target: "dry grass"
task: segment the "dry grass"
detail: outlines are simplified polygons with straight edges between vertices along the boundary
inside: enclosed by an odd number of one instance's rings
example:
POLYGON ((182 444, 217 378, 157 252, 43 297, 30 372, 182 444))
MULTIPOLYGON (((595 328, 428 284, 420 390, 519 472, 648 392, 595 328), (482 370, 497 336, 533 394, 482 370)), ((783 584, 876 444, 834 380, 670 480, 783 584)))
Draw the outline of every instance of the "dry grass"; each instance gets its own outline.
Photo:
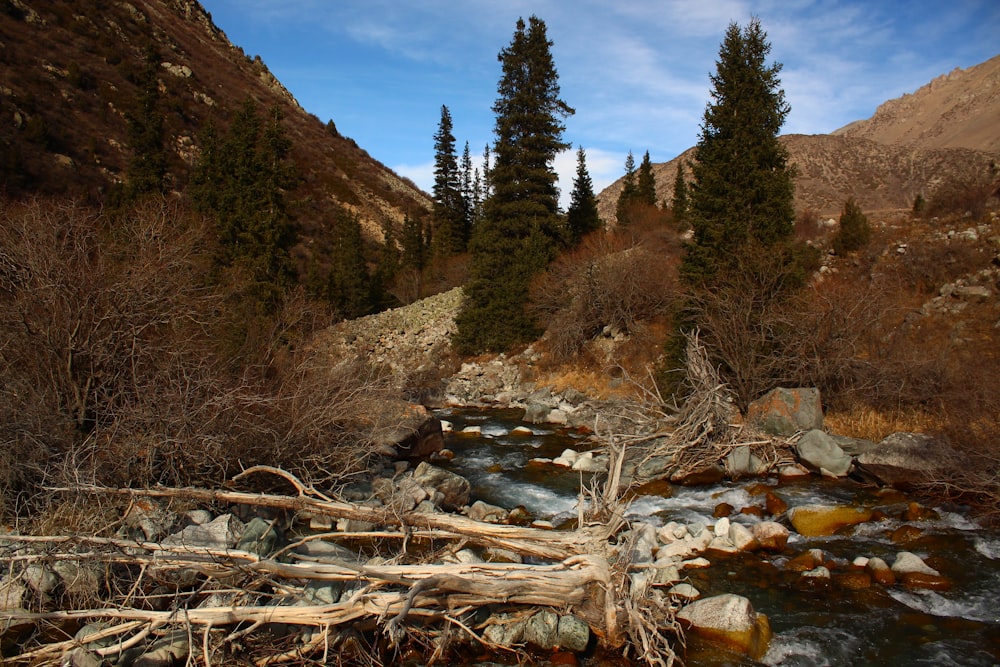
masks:
POLYGON ((825 427, 832 432, 846 436, 878 442, 895 432, 930 432, 940 429, 943 424, 941 416, 914 408, 891 410, 881 410, 871 406, 859 404, 848 409, 827 413, 824 418, 825 427))

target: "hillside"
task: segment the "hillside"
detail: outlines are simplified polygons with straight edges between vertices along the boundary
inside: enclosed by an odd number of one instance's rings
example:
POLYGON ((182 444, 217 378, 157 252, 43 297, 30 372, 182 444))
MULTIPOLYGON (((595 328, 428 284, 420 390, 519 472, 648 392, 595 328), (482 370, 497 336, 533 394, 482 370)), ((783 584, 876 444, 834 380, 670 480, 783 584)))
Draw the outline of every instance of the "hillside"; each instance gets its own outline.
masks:
MULTIPOLYGON (((853 197, 868 211, 909 209, 918 193, 927 198, 939 183, 954 174, 984 173, 992 161, 1000 160, 1000 60, 1000 55, 978 66, 939 77, 913 94, 883 103, 872 118, 854 123, 829 135, 786 135, 780 138, 788 150, 791 164, 797 167, 795 206, 797 211, 810 210, 822 216, 833 216, 839 213, 846 198, 853 197)), ((671 161, 654 165, 658 199, 670 201, 678 163, 691 161, 695 153, 693 147, 671 161)), ((599 194, 599 207, 604 220, 614 220, 614 208, 623 183, 618 180, 599 194)))
POLYGON ((853 123, 834 132, 833 135, 867 139, 884 144, 904 144, 924 149, 945 148, 970 148, 995 153, 1000 152, 1000 54, 988 61, 967 69, 956 69, 935 79, 915 92, 886 102, 879 107, 871 118, 853 123))
POLYGON ((126 115, 138 96, 137 75, 150 52, 159 63, 160 104, 165 116, 165 144, 168 148, 168 188, 183 192, 198 152, 198 134, 209 120, 223 128, 231 112, 250 96, 262 110, 277 105, 285 116, 282 125, 293 145, 291 156, 302 181, 288 197, 304 240, 298 254, 314 252, 335 212, 342 208, 358 213, 369 235, 377 238, 384 221, 399 223, 406 212, 416 213, 429 207, 429 198, 411 182, 402 179, 329 124, 306 112, 259 59, 233 45, 196 0, 139 0, 111 3, 88 0, 27 3, 9 0, 0 16, 0 191, 14 197, 37 194, 58 194, 98 202, 114 183, 121 181, 131 154, 126 135, 126 115))

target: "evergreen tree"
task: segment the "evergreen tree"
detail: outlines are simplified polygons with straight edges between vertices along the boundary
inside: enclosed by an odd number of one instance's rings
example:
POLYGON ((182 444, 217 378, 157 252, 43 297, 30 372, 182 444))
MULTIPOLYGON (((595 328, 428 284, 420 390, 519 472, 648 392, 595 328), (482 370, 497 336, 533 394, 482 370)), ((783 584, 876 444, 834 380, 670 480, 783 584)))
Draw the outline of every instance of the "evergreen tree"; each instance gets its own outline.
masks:
POLYGON ((597 200, 593 190, 593 184, 586 166, 586 157, 584 149, 580 147, 577 152, 577 168, 571 195, 571 200, 567 213, 567 225, 571 244, 576 245, 583 236, 600 228, 602 224, 598 213, 597 200))
POLYGON ((688 221, 689 210, 688 188, 685 176, 685 171, 683 162, 679 162, 674 183, 671 207, 674 221, 681 227, 688 221))
POLYGON ((513 40, 497 55, 503 72, 498 85, 498 98, 493 107, 496 114, 494 162, 487 172, 492 194, 487 201, 485 218, 477 225, 471 244, 472 263, 470 280, 466 287, 463 307, 457 318, 456 348, 461 352, 500 351, 515 343, 533 339, 537 329, 524 309, 532 276, 547 265, 561 236, 557 181, 553 165, 557 153, 569 146, 561 140, 564 127, 560 119, 575 112, 559 96, 558 76, 554 64, 544 22, 532 15, 527 24, 519 18, 513 40))
POLYGON ((137 76, 135 81, 138 91, 134 107, 125 113, 126 129, 131 156, 126 169, 125 195, 129 199, 134 199, 143 195, 162 192, 166 170, 166 152, 164 146, 164 127, 165 119, 161 109, 159 85, 157 74, 159 70, 159 56, 150 48, 146 51, 144 66, 137 76))
POLYGON ((464 239, 468 240, 471 235, 471 230, 474 224, 477 213, 479 197, 477 190, 478 179, 475 175, 468 140, 465 144, 459 165, 460 181, 460 192, 462 204, 463 217, 462 226, 464 239))
POLYGON ((628 225, 630 221, 630 210, 635 203, 637 192, 636 171, 633 153, 629 151, 625 163, 625 175, 623 178, 623 186, 616 204, 616 217, 618 226, 623 227, 628 225))
POLYGON ((871 234, 871 227, 868 220, 853 197, 846 201, 841 215, 839 219, 839 228, 832 240, 833 249, 837 255, 843 255, 862 248, 869 242, 871 234))
POLYGON ((373 312, 371 283, 364 257, 364 248, 360 222, 357 215, 342 211, 335 216, 333 228, 334 247, 331 256, 331 268, 325 295, 343 319, 353 319, 373 312))
POLYGON ((219 244, 215 259, 217 264, 224 267, 240 264, 260 287, 262 301, 274 301, 274 291, 288 285, 294 272, 288 252, 296 238, 284 201, 284 191, 296 183, 294 171, 286 161, 291 145, 281 127, 282 114, 277 107, 272 108, 265 119, 260 118, 256 103, 248 98, 232 117, 225 139, 217 136, 214 126, 209 124, 201 137, 201 155, 192 177, 192 198, 197 208, 214 216, 219 244))
POLYGON ((765 61, 771 49, 758 19, 754 18, 744 30, 734 23, 729 26, 720 50, 716 73, 712 77, 712 100, 707 107, 693 167, 693 182, 690 188, 690 220, 695 234, 682 263, 682 276, 692 284, 709 284, 719 272, 736 269, 738 255, 754 252, 788 251, 793 231, 793 183, 786 150, 778 141, 778 133, 789 111, 778 76, 782 66, 778 63, 768 65, 765 61))
POLYGON ((400 265, 421 271, 426 265, 428 247, 422 223, 419 218, 414 218, 407 212, 404 217, 401 233, 401 250, 400 265))
POLYGON ((466 215, 462 191, 461 175, 455 151, 455 139, 452 133, 452 118, 447 106, 442 106, 439 127, 434 137, 435 144, 435 180, 433 188, 434 208, 434 253, 441 256, 446 256, 463 252, 467 242, 465 226, 466 215))
POLYGON ((638 204, 654 207, 657 205, 655 176, 654 176, 649 152, 646 151, 637 173, 635 196, 635 200, 638 204))

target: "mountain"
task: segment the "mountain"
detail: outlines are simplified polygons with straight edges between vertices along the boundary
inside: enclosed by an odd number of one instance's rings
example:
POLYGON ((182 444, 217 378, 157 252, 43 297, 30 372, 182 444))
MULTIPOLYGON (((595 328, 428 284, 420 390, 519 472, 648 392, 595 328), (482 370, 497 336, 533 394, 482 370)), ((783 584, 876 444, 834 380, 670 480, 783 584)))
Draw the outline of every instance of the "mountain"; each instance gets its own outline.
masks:
POLYGON ((370 237, 379 239, 384 222, 400 224, 405 214, 416 215, 430 207, 429 197, 408 180, 398 176, 329 124, 306 112, 261 61, 232 44, 197 0, 131 0, 125 3, 84 0, 27 3, 22 0, 1 0, 0 5, 0 192, 9 196, 58 195, 99 202, 114 184, 122 180, 130 157, 126 118, 141 93, 137 80, 146 62, 154 62, 164 120, 169 189, 184 190, 197 155, 199 133, 209 120, 224 128, 231 113, 251 97, 262 112, 277 106, 283 114, 282 128, 292 143, 291 155, 301 183, 288 195, 303 241, 297 255, 307 254, 323 243, 324 233, 339 209, 357 213, 370 237))
MULTIPOLYGON (((984 173, 992 162, 1000 162, 1000 55, 986 62, 966 70, 957 69, 936 79, 915 92, 882 104, 871 118, 855 122, 828 135, 786 135, 779 138, 789 151, 790 163, 797 167, 795 204, 797 211, 810 210, 822 216, 833 216, 839 213, 847 197, 854 197, 866 211, 909 209, 918 193, 927 198, 938 184, 952 175, 984 173)), ((670 201, 678 164, 692 162, 695 152, 692 147, 670 162, 654 164, 658 199, 670 201)), ((620 179, 599 194, 599 209, 605 220, 614 220, 615 205, 623 183, 620 179)))

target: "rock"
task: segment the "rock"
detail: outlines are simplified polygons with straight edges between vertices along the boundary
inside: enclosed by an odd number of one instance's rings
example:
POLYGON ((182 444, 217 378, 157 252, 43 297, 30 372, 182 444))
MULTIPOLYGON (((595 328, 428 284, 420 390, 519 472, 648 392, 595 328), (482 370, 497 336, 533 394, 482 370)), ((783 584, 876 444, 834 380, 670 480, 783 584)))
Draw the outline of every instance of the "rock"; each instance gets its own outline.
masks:
POLYGON ((833 577, 833 585, 840 589, 854 591, 865 590, 871 588, 873 578, 871 574, 863 569, 853 569, 846 572, 837 573, 833 577))
POLYGON ((27 588, 22 583, 16 579, 10 578, 4 578, 0 583, 0 611, 15 611, 23 608, 25 596, 27 592, 27 588))
POLYGON ((456 510, 468 504, 471 492, 471 486, 468 480, 454 473, 434 466, 426 462, 420 462, 413 474, 413 479, 425 488, 430 488, 441 493, 442 497, 438 505, 444 510, 456 510))
POLYGON ((47 596, 53 594, 60 585, 60 578, 48 565, 40 563, 31 563, 25 569, 23 575, 23 581, 28 587, 36 593, 42 596, 47 596))
POLYGON ((179 532, 168 536, 162 540, 164 545, 173 546, 181 545, 223 550, 233 548, 244 529, 244 524, 232 514, 223 514, 206 524, 188 526, 179 532))
POLYGON ((693 635, 746 655, 755 660, 759 660, 766 652, 771 636, 770 626, 766 616, 756 612, 748 599, 734 594, 724 594, 694 601, 680 610, 675 618, 693 635))
POLYGON ((66 560, 54 563, 52 569, 59 577, 62 583, 63 590, 66 594, 89 600, 96 600, 101 588, 104 572, 96 563, 66 560))
POLYGON ((565 449, 561 454, 552 461, 554 465, 571 468, 581 453, 571 449, 565 449))
POLYGON ((468 517, 477 521, 489 523, 502 523, 507 517, 507 511, 500 507, 486 503, 480 500, 472 504, 465 512, 468 517))
POLYGON ((779 481, 789 481, 809 476, 810 474, 809 470, 797 463, 781 466, 777 472, 779 481))
POLYGON ((695 587, 687 583, 679 583, 669 588, 668 595, 685 602, 691 602, 700 598, 702 594, 695 587))
POLYGON ((728 538, 735 548, 742 552, 751 551, 755 551, 761 546, 750 529, 743 525, 738 523, 731 523, 729 530, 728 538))
POLYGON ((483 552, 484 561, 498 563, 514 563, 519 564, 523 562, 522 557, 517 553, 513 551, 496 547, 486 547, 483 552))
POLYGON ((721 466, 714 464, 707 464, 693 471, 687 471, 671 475, 670 480, 673 483, 685 486, 696 486, 717 484, 723 481, 725 477, 725 471, 721 466))
POLYGON ((130 537, 152 541, 158 541, 170 533, 171 529, 177 524, 177 516, 163 507, 155 501, 149 498, 135 498, 130 506, 124 518, 125 526, 131 529, 130 537))
POLYGON ((869 559, 865 566, 865 570, 870 573, 875 582, 885 587, 890 587, 896 584, 896 577, 887 563, 879 557, 874 557, 869 559))
POLYGON ((890 538, 894 544, 902 544, 913 541, 920 537, 923 531, 919 528, 908 524, 904 524, 893 531, 890 538))
POLYGON ((556 646, 578 653, 586 650, 590 640, 590 629, 587 623, 573 615, 565 615, 559 618, 556 634, 556 646))
POLYGON ((654 570, 651 583, 654 585, 669 585, 677 583, 680 579, 680 573, 675 560, 671 558, 663 559, 658 558, 654 565, 654 570))
POLYGON ((833 434, 828 435, 841 449, 845 453, 853 457, 859 456, 863 453, 875 447, 875 443, 869 440, 833 434))
POLYGON ((544 609, 537 612, 528 619, 524 626, 523 641, 544 649, 551 649, 556 645, 557 633, 560 618, 555 612, 544 609))
POLYGON ((763 521, 752 525, 751 532, 758 543, 761 549, 767 551, 780 552, 785 549, 789 535, 788 529, 779 523, 771 521, 763 521))
POLYGON ((786 501, 772 491, 768 491, 765 495, 765 508, 768 514, 776 517, 785 513, 788 509, 788 505, 786 501))
POLYGON ((264 558, 268 557, 284 543, 284 534, 277 522, 264 519, 260 517, 255 517, 247 524, 236 545, 236 549, 256 554, 264 558))
POLYGON ((909 502, 906 509, 900 518, 904 521, 937 521, 940 517, 937 511, 931 508, 925 507, 915 502, 909 502))
POLYGON ((727 472, 731 478, 736 479, 743 477, 761 475, 767 473, 767 464, 754 454, 749 446, 743 445, 733 449, 726 457, 724 465, 727 472))
POLYGON ((846 454, 832 438, 821 430, 813 429, 804 434, 795 445, 795 450, 800 460, 817 470, 824 470, 836 477, 846 476, 852 465, 852 457, 846 454))
POLYGON ((573 470, 583 472, 604 472, 607 468, 607 462, 605 457, 595 458, 593 452, 584 452, 575 460, 571 466, 573 470))
POLYGON ((952 453, 948 446, 930 436, 923 434, 901 432, 890 435, 871 449, 858 456, 857 463, 863 471, 885 485, 904 490, 908 489, 939 469, 945 467, 952 453))
POLYGON ((524 436, 533 436, 535 432, 531 429, 523 426, 518 426, 511 430, 511 435, 524 436))
POLYGON ((818 549, 810 549, 797 555, 786 563, 784 569, 793 572, 803 572, 811 570, 819 566, 823 565, 825 559, 822 550, 818 549))
POLYGON ((133 667, 173 667, 178 664, 184 664, 189 654, 189 636, 187 630, 178 630, 170 633, 153 643, 151 647, 143 653, 132 663, 133 667))
POLYGON ((949 591, 952 587, 952 582, 948 579, 940 575, 929 574, 924 572, 911 572, 902 574, 900 578, 904 586, 911 589, 920 589, 931 590, 940 592, 949 591))
POLYGON ((419 459, 428 457, 444 448, 443 428, 441 422, 425 406, 400 401, 391 404, 385 409, 391 411, 391 418, 398 420, 398 425, 381 436, 376 444, 382 448, 391 448, 404 458, 419 459))
POLYGON ((483 632, 483 638, 487 641, 500 646, 510 647, 521 642, 524 634, 525 622, 520 616, 515 614, 499 613, 492 616, 487 620, 487 624, 483 632))
POLYGON ((553 409, 551 406, 539 403, 528 403, 522 420, 528 423, 536 424, 545 423, 550 421, 549 416, 553 409))
POLYGON ((796 531, 803 536, 811 537, 828 536, 833 534, 839 529, 869 521, 872 516, 872 510, 865 508, 858 508, 847 506, 803 505, 791 509, 788 513, 789 520, 796 531))
POLYGON ((921 558, 911 552, 903 551, 898 553, 896 559, 891 567, 892 572, 898 576, 914 573, 920 573, 935 576, 940 576, 940 573, 927 565, 921 558))
POLYGON ((767 433, 780 436, 791 436, 798 432, 822 428, 823 416, 819 390, 815 388, 776 388, 748 406, 747 419, 758 423, 767 433))

